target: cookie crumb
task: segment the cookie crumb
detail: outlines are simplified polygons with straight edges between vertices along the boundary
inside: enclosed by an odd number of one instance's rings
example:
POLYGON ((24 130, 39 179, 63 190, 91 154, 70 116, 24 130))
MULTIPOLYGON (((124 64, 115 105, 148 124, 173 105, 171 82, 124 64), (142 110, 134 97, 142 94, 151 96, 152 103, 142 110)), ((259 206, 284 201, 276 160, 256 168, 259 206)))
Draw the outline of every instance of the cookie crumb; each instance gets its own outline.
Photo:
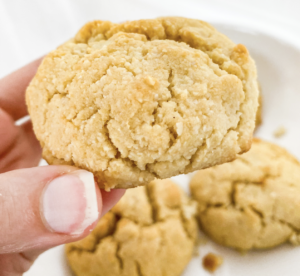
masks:
POLYGON ((286 134, 286 128, 282 126, 279 127, 275 130, 273 134, 275 136, 273 137, 279 138, 285 134, 286 134))
POLYGON ((208 253, 203 259, 202 264, 205 269, 212 273, 223 263, 223 258, 220 256, 216 255, 212 253, 208 253))

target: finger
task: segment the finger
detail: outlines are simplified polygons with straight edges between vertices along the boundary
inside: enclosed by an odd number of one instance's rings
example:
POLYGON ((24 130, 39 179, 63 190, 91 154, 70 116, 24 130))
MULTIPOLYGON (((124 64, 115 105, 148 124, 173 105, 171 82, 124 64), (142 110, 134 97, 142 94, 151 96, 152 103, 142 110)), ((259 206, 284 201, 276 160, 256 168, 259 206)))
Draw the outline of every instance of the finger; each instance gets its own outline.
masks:
POLYGON ((4 154, 4 152, 11 148, 14 143, 19 131, 17 127, 15 126, 13 121, 11 117, 5 112, 0 108, 0 135, 1 139, 0 148, 0 156, 4 154))
MULTIPOLYGON (((48 248, 43 248, 45 249, 41 249, 35 250, 37 249, 27 251, 20 253, 2 255, 2 260, 0 259, 0 268, 2 263, 6 262, 6 269, 10 272, 9 276, 19 276, 28 270, 39 255, 44 252, 48 248), (11 271, 14 271, 14 274, 11 274, 11 271)), ((118 202, 120 198, 124 195, 125 191, 124 189, 119 189, 117 190, 112 190, 108 192, 101 190, 102 198, 102 204, 103 202, 101 217, 118 202)))
POLYGON ((28 259, 25 255, 17 253, 13 254, 8 254, 0 255, 0 268, 1 268, 0 272, 0 276, 22 276, 24 272, 28 271, 31 266, 34 262, 30 259, 28 259))
MULTIPOLYGON (((102 204, 102 209, 100 217, 104 216, 120 199, 125 193, 126 189, 118 189, 116 190, 112 190, 109 192, 107 192, 103 190, 96 190, 100 192, 101 192, 102 204)), ((29 260, 32 263, 38 256, 39 255, 48 249, 49 248, 39 248, 41 249, 36 249, 27 251, 22 253, 21 256, 18 256, 18 259, 22 258, 23 260, 24 256, 27 261, 29 260)))
POLYGON ((33 133, 31 121, 27 121, 27 122, 20 126, 16 126, 13 120, 7 113, 0 109, 0 135, 1 139, 0 148, 0 173, 6 172, 11 170, 36 166, 39 162, 41 158, 41 150, 40 146, 33 133))
POLYGON ((0 230, 0 236, 6 236, 5 242, 0 240, 0 263, 1 270, 4 274, 0 275, 20 276, 29 269, 31 265, 38 255, 51 247, 64 243, 75 241, 84 237, 95 227, 99 214, 102 208, 102 203, 106 204, 110 207, 118 201, 124 192, 120 190, 112 191, 108 193, 104 193, 103 200, 99 189, 95 182, 92 174, 86 171, 77 169, 69 166, 49 166, 12 172, 0 175, 0 219, 0 223, 3 227, 0 230))
POLYGON ((26 137, 26 139, 28 143, 29 146, 30 144, 31 151, 31 155, 33 155, 39 158, 40 160, 41 156, 41 147, 39 141, 37 140, 35 135, 33 129, 32 121, 30 120, 20 126, 24 135, 23 137, 26 137))
POLYGON ((21 131, 9 148, 6 149, 3 154, 0 155, 0 173, 4 173, 6 172, 23 168, 29 168, 37 166, 41 158, 41 149, 33 145, 29 144, 29 143, 25 136, 24 138, 21 131))
POLYGON ((26 89, 37 70, 39 65, 43 59, 41 58, 27 65, 5 77, 0 80, 0 107, 8 113, 15 121, 27 115, 27 110, 25 102, 25 93, 26 89))
POLYGON ((102 196, 103 207, 102 210, 102 215, 106 214, 119 200, 125 193, 126 190, 124 189, 115 189, 117 190, 112 190, 109 192, 107 192, 103 190, 101 190, 102 196))
POLYGON ((88 234, 90 229, 94 226, 102 209, 102 200, 100 190, 95 184, 93 176, 91 173, 68 166, 48 166, 29 169, 17 170, 0 175, 0 236, 5 238, 0 241, 0 254, 7 253, 22 252, 49 248, 61 244, 82 238, 88 234))

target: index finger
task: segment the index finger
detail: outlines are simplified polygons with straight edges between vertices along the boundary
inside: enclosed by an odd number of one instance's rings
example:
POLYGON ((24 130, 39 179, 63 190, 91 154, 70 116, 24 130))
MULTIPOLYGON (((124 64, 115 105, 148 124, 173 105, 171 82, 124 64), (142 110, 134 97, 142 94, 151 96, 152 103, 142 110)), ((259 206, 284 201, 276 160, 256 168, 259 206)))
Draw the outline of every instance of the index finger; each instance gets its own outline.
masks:
POLYGON ((31 80, 34 76, 43 58, 40 58, 12 73, 5 77, 0 80, 0 108, 7 112, 15 121, 27 115, 28 114, 26 105, 25 100, 25 91, 31 80))

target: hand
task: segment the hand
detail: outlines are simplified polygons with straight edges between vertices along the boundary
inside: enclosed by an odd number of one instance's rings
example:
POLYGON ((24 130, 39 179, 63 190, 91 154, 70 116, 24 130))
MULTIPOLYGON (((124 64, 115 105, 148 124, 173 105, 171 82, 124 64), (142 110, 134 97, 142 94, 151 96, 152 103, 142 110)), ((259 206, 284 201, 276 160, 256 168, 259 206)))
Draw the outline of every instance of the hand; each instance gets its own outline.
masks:
POLYGON ((27 115, 27 111, 25 103, 25 90, 34 75, 41 60, 38 60, 0 80, 0 276, 14 276, 21 275, 28 270, 40 253, 52 247, 84 238, 95 226, 99 217, 109 210, 120 198, 124 194, 124 190, 114 190, 110 192, 101 191, 95 183, 92 173, 73 167, 67 166, 52 166, 36 167, 41 157, 41 149, 35 137, 30 120, 19 126, 15 126, 15 121, 27 115))

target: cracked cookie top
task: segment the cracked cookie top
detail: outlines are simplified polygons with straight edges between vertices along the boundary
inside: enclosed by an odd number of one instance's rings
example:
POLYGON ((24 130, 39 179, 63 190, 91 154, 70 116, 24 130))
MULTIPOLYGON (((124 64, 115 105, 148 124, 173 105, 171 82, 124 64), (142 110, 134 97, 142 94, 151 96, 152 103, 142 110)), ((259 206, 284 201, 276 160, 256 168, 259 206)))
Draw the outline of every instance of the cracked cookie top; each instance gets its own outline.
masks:
POLYGON ((258 91, 255 65, 244 45, 235 44, 208 24, 203 21, 174 17, 151 20, 144 20, 115 24, 105 21, 96 21, 86 24, 75 37, 46 56, 27 90, 26 99, 36 135, 43 148, 43 157, 51 164, 70 164, 93 172, 100 187, 108 189, 113 188, 130 188, 148 183, 155 178, 166 178, 233 160, 237 154, 247 151, 251 144, 258 99, 258 91))
POLYGON ((191 201, 176 184, 169 180, 156 180, 145 186, 128 190, 119 203, 100 220, 93 232, 83 240, 66 245, 66 253, 70 266, 77 276, 154 276, 179 276, 192 257, 197 236, 196 207, 195 202, 191 201))
POLYGON ((198 202, 198 215, 202 229, 213 239, 221 244, 243 250, 255 248, 269 248, 288 241, 294 244, 300 244, 300 163, 285 150, 274 144, 255 139, 249 152, 238 157, 235 161, 197 172, 191 181, 190 186, 193 198, 198 202))

